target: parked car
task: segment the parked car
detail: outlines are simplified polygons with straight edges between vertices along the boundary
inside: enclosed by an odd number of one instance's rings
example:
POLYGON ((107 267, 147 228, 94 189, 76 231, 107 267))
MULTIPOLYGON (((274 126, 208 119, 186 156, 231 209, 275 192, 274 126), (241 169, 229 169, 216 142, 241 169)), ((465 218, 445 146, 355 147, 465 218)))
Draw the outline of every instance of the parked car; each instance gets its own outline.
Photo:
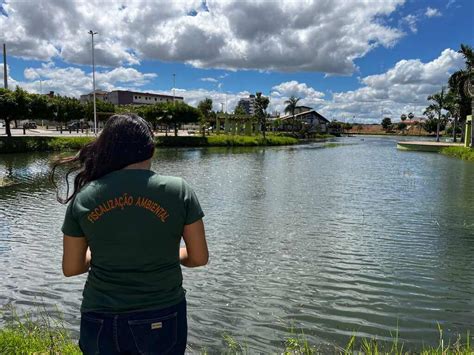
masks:
POLYGON ((35 129, 37 128, 37 124, 34 122, 26 122, 23 124, 23 128, 28 129, 35 129))
POLYGON ((86 129, 90 128, 89 124, 86 122, 77 121, 73 121, 68 124, 67 128, 71 130, 86 129))

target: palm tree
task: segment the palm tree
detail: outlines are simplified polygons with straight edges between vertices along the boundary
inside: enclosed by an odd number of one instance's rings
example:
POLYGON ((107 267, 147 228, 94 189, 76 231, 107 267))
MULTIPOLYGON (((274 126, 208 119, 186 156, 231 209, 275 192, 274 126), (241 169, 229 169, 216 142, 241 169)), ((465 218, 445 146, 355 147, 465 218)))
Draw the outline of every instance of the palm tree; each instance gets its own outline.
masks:
POLYGON ((446 108, 450 114, 453 118, 453 122, 452 126, 453 130, 453 141, 455 144, 457 140, 456 133, 457 127, 457 123, 459 116, 459 102, 458 104, 459 99, 457 96, 457 92, 453 90, 451 90, 447 93, 446 98, 446 108))
MULTIPOLYGON (((461 44, 461 49, 457 52, 463 54, 465 61, 465 69, 458 70, 451 75, 449 79, 449 85, 450 91, 453 91, 457 102, 459 113, 459 122, 465 122, 466 116, 472 112, 472 103, 468 91, 468 85, 470 80, 470 76, 474 76, 474 51, 469 45, 461 44)), ((474 136, 471 136, 471 147, 474 143, 474 136)), ((463 140, 464 136, 463 134, 461 140, 463 140)))
POLYGON ((437 122, 436 137, 436 142, 439 142, 439 136, 441 117, 442 116, 441 112, 444 108, 445 110, 446 102, 446 96, 444 92, 444 87, 443 87, 440 93, 438 93, 428 96, 428 100, 432 101, 434 102, 430 105, 437 114, 438 116, 437 122))
MULTIPOLYGON (((293 125, 294 123, 295 111, 297 107, 298 102, 302 99, 293 95, 290 98, 284 102, 287 105, 284 110, 285 113, 289 113, 292 115, 293 125)), ((292 124, 292 131, 294 127, 292 124)))

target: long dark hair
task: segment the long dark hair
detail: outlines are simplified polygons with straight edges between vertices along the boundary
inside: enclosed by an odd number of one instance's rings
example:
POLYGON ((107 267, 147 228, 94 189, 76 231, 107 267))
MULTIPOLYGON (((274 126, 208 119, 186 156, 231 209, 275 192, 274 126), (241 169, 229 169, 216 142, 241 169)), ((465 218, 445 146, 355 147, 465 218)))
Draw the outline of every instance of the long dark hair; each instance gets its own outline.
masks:
POLYGON ((136 114, 112 115, 107 121, 101 133, 97 139, 83 147, 75 156, 59 159, 54 162, 50 178, 56 189, 57 199, 60 203, 65 204, 75 197, 82 187, 91 181, 96 180, 111 172, 122 169, 131 164, 147 160, 153 156, 154 150, 154 146, 153 131, 147 122, 136 114), (66 190, 66 198, 62 199, 59 195, 58 189, 54 179, 56 168, 63 165, 68 166, 65 177, 67 189, 66 190), (69 197, 69 184, 68 179, 71 173, 78 172, 74 180, 74 189, 72 195, 69 197))

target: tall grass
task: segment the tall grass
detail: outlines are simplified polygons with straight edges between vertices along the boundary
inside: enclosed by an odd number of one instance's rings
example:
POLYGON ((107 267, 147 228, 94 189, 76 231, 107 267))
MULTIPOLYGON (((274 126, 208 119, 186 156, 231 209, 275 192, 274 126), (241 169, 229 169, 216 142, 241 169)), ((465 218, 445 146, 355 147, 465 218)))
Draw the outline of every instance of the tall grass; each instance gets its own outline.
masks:
POLYGON ((448 147, 443 149, 442 148, 441 153, 448 156, 458 158, 464 160, 470 161, 474 161, 474 149, 469 148, 465 147, 448 147))
POLYGON ((72 340, 61 319, 56 319, 52 317, 45 311, 41 311, 36 318, 28 314, 19 317, 14 309, 9 307, 10 316, 7 320, 6 324, 0 331, 0 354, 68 354, 77 355, 82 354, 78 346, 72 340))
MULTIPOLYGON (((288 336, 281 340, 282 349, 277 353, 287 355, 310 355, 332 353, 332 354, 349 355, 359 354, 370 355, 388 354, 393 355, 418 354, 427 355, 474 355, 474 347, 471 343, 471 335, 468 331, 465 337, 458 336, 453 342, 445 339, 442 328, 438 325, 439 338, 437 346, 424 346, 420 349, 410 349, 400 340, 398 330, 392 335, 392 341, 380 341, 375 338, 359 338, 354 334, 344 347, 333 346, 332 352, 326 345, 324 350, 318 349, 316 345, 311 344, 304 332, 297 333, 292 326, 288 332, 288 336)), ((3 329, 0 329, 0 354, 81 354, 79 348, 73 341, 65 328, 62 320, 54 319, 44 310, 38 317, 34 318, 28 315, 20 317, 14 312, 3 329)), ((256 353, 245 343, 240 342, 230 334, 224 333, 222 337, 224 345, 219 351, 220 354, 251 354, 256 353)), ((191 353, 208 354, 207 350, 188 349, 191 353)))

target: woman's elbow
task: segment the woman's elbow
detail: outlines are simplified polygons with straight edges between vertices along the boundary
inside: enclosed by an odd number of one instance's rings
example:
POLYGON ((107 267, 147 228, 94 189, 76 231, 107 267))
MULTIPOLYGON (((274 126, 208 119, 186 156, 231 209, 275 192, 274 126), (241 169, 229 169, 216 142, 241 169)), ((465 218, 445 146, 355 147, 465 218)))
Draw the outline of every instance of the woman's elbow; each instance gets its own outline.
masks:
POLYGON ((62 269, 64 277, 70 277, 74 276, 79 275, 87 271, 79 268, 72 267, 68 267, 63 265, 62 269))
POLYGON ((70 270, 63 268, 63 275, 66 277, 71 277, 77 275, 76 273, 75 273, 71 270, 70 270))
POLYGON ((208 254, 204 254, 206 255, 201 255, 197 257, 195 257, 192 261, 192 265, 195 267, 204 266, 208 264, 209 258, 208 254))

